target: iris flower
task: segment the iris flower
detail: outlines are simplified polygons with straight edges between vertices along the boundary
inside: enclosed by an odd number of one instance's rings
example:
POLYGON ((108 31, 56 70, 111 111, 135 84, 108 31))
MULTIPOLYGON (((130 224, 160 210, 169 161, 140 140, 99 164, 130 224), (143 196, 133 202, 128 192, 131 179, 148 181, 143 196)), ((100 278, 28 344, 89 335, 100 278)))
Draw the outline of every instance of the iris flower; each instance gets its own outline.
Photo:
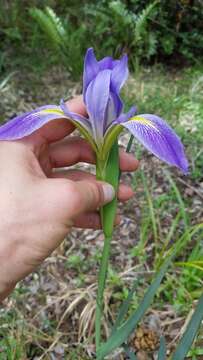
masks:
POLYGON ((35 110, 23 114, 16 117, 0 127, 0 140, 15 140, 26 136, 32 133, 50 121, 64 118, 72 121, 92 146, 96 153, 97 158, 104 161, 108 156, 110 150, 115 140, 124 128, 128 129, 147 149, 159 158, 169 164, 174 165, 181 169, 185 173, 187 173, 188 165, 184 152, 183 146, 179 138, 167 123, 161 118, 152 114, 147 114, 135 115, 137 109, 133 107, 126 113, 123 112, 123 104, 119 94, 121 89, 128 77, 128 63, 126 54, 119 60, 115 60, 110 57, 106 57, 99 61, 96 60, 93 49, 91 48, 87 50, 84 62, 83 85, 83 97, 87 112, 87 118, 81 115, 70 111, 64 101, 62 100, 59 106, 53 105, 48 105, 40 107, 35 110))

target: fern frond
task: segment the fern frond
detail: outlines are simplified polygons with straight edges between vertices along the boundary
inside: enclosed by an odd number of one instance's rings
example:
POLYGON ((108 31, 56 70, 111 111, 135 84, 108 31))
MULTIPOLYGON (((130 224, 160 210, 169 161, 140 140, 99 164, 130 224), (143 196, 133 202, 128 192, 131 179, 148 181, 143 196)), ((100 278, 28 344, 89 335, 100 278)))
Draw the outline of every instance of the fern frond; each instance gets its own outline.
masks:
POLYGON ((135 37, 136 41, 140 41, 145 34, 147 30, 147 25, 149 17, 152 13, 154 9, 158 2, 157 0, 150 4, 144 9, 143 10, 138 17, 135 24, 135 37))
POLYGON ((146 55, 149 60, 150 58, 150 57, 156 54, 157 49, 157 45, 158 41, 155 33, 153 32, 149 32, 148 35, 147 53, 146 55))
POLYGON ((50 19, 57 32, 60 37, 61 41, 61 44, 64 44, 66 42, 68 35, 68 29, 65 28, 61 20, 56 14, 53 10, 53 9, 47 6, 45 9, 45 11, 47 15, 50 19))
POLYGON ((61 45, 64 49, 64 41, 66 36, 65 35, 66 32, 59 17, 57 17, 53 10, 51 8, 47 7, 46 7, 44 11, 36 8, 31 8, 30 10, 30 14, 37 22, 43 31, 46 35, 50 43, 55 49, 60 50, 61 45))
POLYGON ((118 0, 114 0, 109 3, 109 8, 112 14, 111 16, 117 17, 123 25, 124 26, 129 26, 135 21, 136 17, 132 12, 127 9, 127 7, 122 1, 118 0))

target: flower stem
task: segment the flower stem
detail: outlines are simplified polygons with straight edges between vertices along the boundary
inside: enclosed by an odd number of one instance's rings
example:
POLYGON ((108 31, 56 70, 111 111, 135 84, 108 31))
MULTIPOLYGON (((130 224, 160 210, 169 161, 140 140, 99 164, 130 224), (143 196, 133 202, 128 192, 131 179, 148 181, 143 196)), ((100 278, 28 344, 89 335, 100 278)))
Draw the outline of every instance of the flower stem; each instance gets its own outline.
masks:
POLYGON ((108 264, 110 252, 110 249, 111 237, 105 237, 100 266, 98 281, 98 288, 96 306, 96 319, 95 323, 96 337, 96 348, 98 352, 98 350, 100 346, 101 336, 101 325, 103 310, 103 297, 105 286, 108 268, 108 264))
MULTIPOLYGON (((112 202, 106 205, 100 209, 101 218, 102 226, 104 234, 104 243, 101 260, 98 279, 98 288, 96 304, 96 318, 95 322, 96 342, 96 351, 98 352, 100 346, 101 340, 101 326, 103 311, 103 297, 108 269, 108 265, 110 253, 110 245, 112 237, 113 232, 113 228, 117 205, 117 201, 115 197, 112 202)), ((96 170, 96 175, 98 180, 102 180, 108 182, 114 186, 116 193, 118 188, 119 168, 119 164, 118 145, 116 141, 111 150, 107 162, 97 159, 96 170)))
MULTIPOLYGON (((96 343, 96 352, 98 352, 101 342, 101 327, 103 311, 103 304, 104 292, 108 270, 108 265, 110 253, 110 248, 113 231, 114 221, 116 213, 117 205, 117 199, 115 198, 112 202, 106 205, 100 209, 101 218, 102 226, 104 234, 104 243, 101 260, 98 278, 98 289, 96 303, 96 317, 95 321, 96 343)), ((102 159, 97 158, 96 169, 96 176, 98 180, 106 181, 112 184, 117 192, 118 186, 119 181, 121 173, 119 169, 119 163, 118 142, 116 141, 112 147, 108 157, 108 161, 100 160, 102 159)), ((133 135, 131 135, 129 142, 127 146, 126 152, 129 152, 133 141, 133 135)))

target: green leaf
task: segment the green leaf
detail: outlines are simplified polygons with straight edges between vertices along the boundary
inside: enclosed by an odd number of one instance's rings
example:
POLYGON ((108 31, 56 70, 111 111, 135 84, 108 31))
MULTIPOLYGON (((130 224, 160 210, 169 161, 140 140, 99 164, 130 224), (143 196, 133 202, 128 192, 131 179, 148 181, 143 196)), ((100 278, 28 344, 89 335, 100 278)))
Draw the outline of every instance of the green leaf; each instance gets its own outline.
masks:
POLYGON ((177 347, 171 359, 172 360, 184 360, 187 354, 191 347, 195 337, 200 326, 203 318, 203 293, 199 300, 196 308, 188 325, 186 330, 177 347))
POLYGON ((31 8, 29 11, 30 15, 36 20, 41 28, 47 36, 51 44, 55 49, 60 50, 60 46, 62 46, 63 45, 62 32, 63 27, 60 18, 58 18, 52 9, 48 7, 46 7, 44 11, 40 9, 36 8, 31 8))
MULTIPOLYGON (((117 202, 116 196, 112 202, 104 206, 101 210, 101 217, 103 230, 105 238, 100 267, 98 279, 98 287, 96 313, 95 325, 96 335, 96 349, 98 349, 100 345, 101 331, 101 324, 103 308, 103 295, 105 287, 107 274, 108 270, 108 264, 110 252, 110 245, 112 237, 113 232, 115 215, 116 215, 117 202)), ((111 184, 117 193, 119 174, 119 163, 118 142, 116 141, 113 146, 110 152, 107 164, 101 160, 97 159, 97 166, 96 171, 97 179, 103 180, 111 184)))
MULTIPOLYGON (((116 140, 110 152, 108 160, 105 171, 105 175, 101 179, 111 184, 114 188, 117 193, 118 186, 119 172, 119 159, 118 144, 116 140)), ((103 208, 102 220, 103 224, 103 230, 106 237, 112 236, 113 230, 116 211, 117 205, 117 201, 116 196, 111 203, 106 204, 103 208)))
POLYGON ((166 260, 155 277, 155 278, 145 294, 138 308, 123 325, 116 330, 112 334, 106 343, 102 344, 99 350, 97 360, 101 360, 108 354, 116 348, 122 345, 136 327, 139 322, 142 318, 149 307, 156 293, 165 274, 169 266, 171 261, 175 254, 175 250, 166 260))
POLYGON ((193 262, 175 262, 175 264, 174 265, 183 267, 187 267, 192 268, 203 271, 203 261, 195 261, 193 262))
POLYGON ((179 211, 176 216, 173 220, 167 235, 165 239, 159 254, 159 258, 156 261, 156 267, 159 267, 161 263, 167 248, 175 232, 177 227, 180 220, 181 214, 181 212, 179 211))
POLYGON ((129 153, 131 149, 132 144, 134 139, 134 135, 131 135, 128 143, 126 148, 126 152, 129 153))
POLYGON ((122 304, 119 310, 119 312, 115 322, 112 328, 112 335, 116 330, 121 324, 125 316, 126 315, 130 305, 130 303, 132 299, 134 293, 137 287, 138 281, 140 280, 136 279, 136 281, 134 283, 133 287, 129 293, 127 297, 122 304))
MULTIPOLYGON (((106 343, 102 344, 99 349, 97 355, 97 360, 101 360, 115 349, 123 344, 135 328, 146 312, 151 304, 152 301, 169 266, 172 260, 187 242, 194 234, 202 229, 203 224, 201 224, 193 227, 189 232, 189 237, 188 232, 181 237, 171 248, 166 255, 165 259, 160 269, 157 273, 152 283, 147 290, 138 308, 129 318, 125 323, 114 331, 109 338, 106 343)), ((179 358, 175 360, 180 360, 179 358)))
POLYGON ((156 218, 155 212, 153 204, 153 201, 149 190, 145 176, 143 171, 142 169, 140 173, 141 175, 142 181, 144 188, 145 194, 148 204, 150 216, 151 221, 152 225, 153 232, 154 238, 156 245, 158 242, 158 232, 156 218))
POLYGON ((160 339, 160 345, 158 353, 158 359, 156 360, 165 360, 166 358, 166 345, 165 338, 162 336, 160 339))
POLYGON ((165 171, 166 176, 168 179, 173 190, 175 194, 180 207, 180 211, 184 222, 185 228, 188 232, 189 225, 188 227, 189 222, 188 215, 185 209, 185 205, 180 192, 169 172, 165 171))
POLYGON ((129 347, 125 344, 124 343, 123 347, 126 353, 130 360, 137 360, 137 358, 134 352, 131 351, 129 347))

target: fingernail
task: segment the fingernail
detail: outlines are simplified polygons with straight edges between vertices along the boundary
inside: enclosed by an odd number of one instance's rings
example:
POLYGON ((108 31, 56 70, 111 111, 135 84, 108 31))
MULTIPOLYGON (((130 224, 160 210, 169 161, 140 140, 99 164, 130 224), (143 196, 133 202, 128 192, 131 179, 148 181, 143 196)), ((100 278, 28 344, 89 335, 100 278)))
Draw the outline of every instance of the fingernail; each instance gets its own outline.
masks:
POLYGON ((108 202, 112 201, 115 196, 115 191, 113 187, 114 186, 112 186, 109 184, 104 184, 102 185, 104 197, 104 203, 108 203, 108 202))

